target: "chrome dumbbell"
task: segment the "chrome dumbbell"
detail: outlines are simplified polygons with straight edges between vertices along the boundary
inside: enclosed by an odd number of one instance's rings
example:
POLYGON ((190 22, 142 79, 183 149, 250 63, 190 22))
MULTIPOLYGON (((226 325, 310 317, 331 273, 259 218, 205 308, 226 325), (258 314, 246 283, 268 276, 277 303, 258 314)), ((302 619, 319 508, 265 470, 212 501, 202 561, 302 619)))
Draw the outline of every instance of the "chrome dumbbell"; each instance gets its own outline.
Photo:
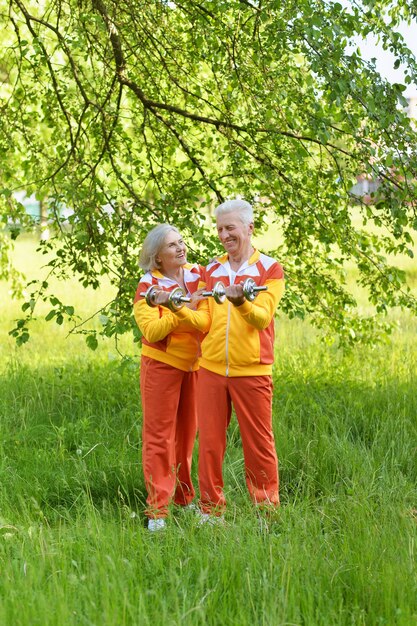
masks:
MULTIPOLYGON (((183 291, 179 286, 169 293, 168 302, 164 305, 172 311, 176 311, 180 309, 185 305, 183 304, 191 302, 191 299, 185 296, 183 291)), ((152 307, 159 306, 156 302, 156 297, 160 289, 154 285, 153 285, 144 293, 140 295, 144 297, 148 305, 152 307)))
POLYGON ((182 289, 178 287, 171 291, 169 297, 168 303, 166 306, 172 311, 176 311, 182 308, 185 303, 191 303, 191 298, 186 297, 182 289))
MULTIPOLYGON (((252 278, 248 278, 242 283, 243 294, 247 301, 253 301, 257 296, 259 292, 268 290, 268 286, 257 286, 255 282, 252 278)), ((224 284, 220 281, 216 283, 211 291, 207 291, 202 294, 205 297, 213 297, 218 304, 222 304, 226 299, 226 293, 224 284)))
POLYGON ((242 285, 244 298, 249 301, 253 301, 257 296, 259 292, 268 290, 268 286, 257 286, 255 282, 252 278, 247 278, 242 285))
POLYGON ((225 288, 224 284, 220 281, 216 283, 211 291, 206 291, 201 294, 205 297, 213 297, 216 303, 221 304, 225 302, 226 296, 225 288))
POLYGON ((148 306, 154 307, 158 305, 155 303, 155 299, 158 292, 159 291, 156 286, 153 285, 148 288, 146 292, 140 294, 141 297, 144 297, 148 306))

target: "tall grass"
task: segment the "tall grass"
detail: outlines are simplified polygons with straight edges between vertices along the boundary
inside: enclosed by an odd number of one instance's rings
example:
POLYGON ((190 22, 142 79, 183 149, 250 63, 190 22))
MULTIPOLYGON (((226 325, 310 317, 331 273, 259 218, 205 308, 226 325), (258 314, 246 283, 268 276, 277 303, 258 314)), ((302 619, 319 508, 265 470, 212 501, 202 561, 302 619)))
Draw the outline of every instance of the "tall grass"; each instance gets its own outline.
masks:
MULTIPOLYGON (((193 625, 268 626, 291 625, 417 625, 416 562, 417 508, 417 396, 416 320, 402 314, 400 329, 382 345, 361 347, 347 355, 321 343, 309 324, 279 319, 275 371, 274 425, 280 465, 282 507, 276 516, 261 518, 251 505, 245 489, 241 444, 236 422, 232 420, 225 463, 225 479, 228 502, 227 525, 216 528, 198 527, 194 516, 174 509, 166 532, 153 536, 144 527, 143 511, 145 494, 140 462, 141 426, 138 368, 120 368, 112 345, 101 344, 95 353, 88 351, 82 338, 66 338, 67 328, 36 321, 31 343, 18 350, 6 333, 18 311, 17 303, 2 306, 0 333, 0 624, 14 625, 193 625)), ((17 251, 34 266, 32 242, 25 242, 17 251)), ((66 284, 70 299, 86 300, 76 284, 66 284)), ((93 310, 109 293, 92 293, 88 305, 93 310)), ((1 303, 7 302, 7 285, 0 284, 1 303)), ((125 339, 124 349, 134 353, 130 338, 125 339)))

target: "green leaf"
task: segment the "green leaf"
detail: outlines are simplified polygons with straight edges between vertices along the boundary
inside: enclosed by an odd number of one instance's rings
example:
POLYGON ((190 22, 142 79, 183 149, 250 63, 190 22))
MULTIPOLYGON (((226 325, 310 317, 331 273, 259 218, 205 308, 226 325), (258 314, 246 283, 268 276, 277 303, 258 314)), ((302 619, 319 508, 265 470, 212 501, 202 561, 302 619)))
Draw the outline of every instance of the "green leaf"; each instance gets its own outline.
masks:
POLYGON ((98 341, 95 335, 96 334, 88 334, 86 338, 86 343, 88 347, 92 350, 96 350, 98 346, 98 341))

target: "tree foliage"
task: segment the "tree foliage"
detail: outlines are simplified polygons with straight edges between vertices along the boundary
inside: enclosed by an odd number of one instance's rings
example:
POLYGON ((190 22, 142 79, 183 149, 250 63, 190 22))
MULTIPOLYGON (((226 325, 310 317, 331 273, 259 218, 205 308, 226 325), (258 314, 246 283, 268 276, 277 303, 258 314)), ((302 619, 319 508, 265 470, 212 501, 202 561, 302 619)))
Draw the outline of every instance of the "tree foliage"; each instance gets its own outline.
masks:
MULTIPOLYGON (((417 228, 415 131, 402 107, 404 86, 387 84, 349 41, 373 32, 406 68, 406 82, 417 81, 417 63, 396 29, 401 20, 414 20, 410 3, 372 0, 348 4, 318 0, 267 1, 231 0, 166 2, 158 0, 11 0, 7 6, 2 0, 1 105, 0 215, 4 224, 14 224, 13 237, 31 224, 11 192, 22 188, 32 192, 47 205, 55 237, 40 243, 40 252, 53 252, 50 271, 63 279, 76 274, 84 285, 99 289, 103 274, 108 276, 118 291, 115 300, 102 313, 103 335, 111 336, 132 329, 131 303, 138 277, 137 252, 150 226, 166 220, 180 227, 191 247, 191 258, 205 263, 219 248, 208 217, 215 203, 238 194, 256 202, 258 230, 266 227, 268 219, 279 225, 282 236, 272 252, 285 265, 288 290, 282 306, 290 316, 310 316, 314 322, 348 342, 369 338, 382 327, 379 314, 396 305, 416 310, 416 302, 407 287, 405 273, 387 264, 386 255, 412 254, 413 234, 417 228), (358 314, 355 299, 346 286, 345 265, 353 260, 376 313, 364 318, 358 314), (382 182, 370 203, 353 202, 351 190, 359 173, 382 182), (73 212, 65 222, 59 209, 69 206, 73 212)), ((40 298, 51 302, 50 320, 76 319, 74 308, 49 292, 48 281, 32 284, 22 317, 13 332, 20 344, 29 338, 28 326, 40 298)), ((88 334, 89 346, 95 348, 96 335, 88 334)), ((3 232, 4 249, 10 235, 3 232)))

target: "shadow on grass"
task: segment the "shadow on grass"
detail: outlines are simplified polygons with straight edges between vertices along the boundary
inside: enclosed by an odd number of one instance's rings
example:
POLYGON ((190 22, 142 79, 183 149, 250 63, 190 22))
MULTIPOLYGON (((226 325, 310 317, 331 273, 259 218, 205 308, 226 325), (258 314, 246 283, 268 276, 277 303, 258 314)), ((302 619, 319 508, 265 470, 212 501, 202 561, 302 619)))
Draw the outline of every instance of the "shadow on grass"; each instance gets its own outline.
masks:
MULTIPOLYGON (((69 363, 63 367, 15 367, 0 379, 1 447, 1 498, 11 506, 26 506, 50 516, 80 510, 88 501, 99 509, 127 507, 133 511, 142 511, 146 497, 141 466, 141 412, 137 371, 120 370, 114 363, 76 366, 69 363)), ((283 502, 341 496, 375 498, 398 497, 413 491, 417 480, 415 455, 417 400, 415 394, 416 378, 407 383, 390 379, 385 385, 364 385, 350 378, 336 379, 331 371, 315 378, 295 375, 276 381, 273 415, 277 447, 280 460, 281 493, 283 502)), ((229 429, 225 471, 226 490, 233 491, 244 486, 244 470, 239 432, 234 418, 229 429)))

